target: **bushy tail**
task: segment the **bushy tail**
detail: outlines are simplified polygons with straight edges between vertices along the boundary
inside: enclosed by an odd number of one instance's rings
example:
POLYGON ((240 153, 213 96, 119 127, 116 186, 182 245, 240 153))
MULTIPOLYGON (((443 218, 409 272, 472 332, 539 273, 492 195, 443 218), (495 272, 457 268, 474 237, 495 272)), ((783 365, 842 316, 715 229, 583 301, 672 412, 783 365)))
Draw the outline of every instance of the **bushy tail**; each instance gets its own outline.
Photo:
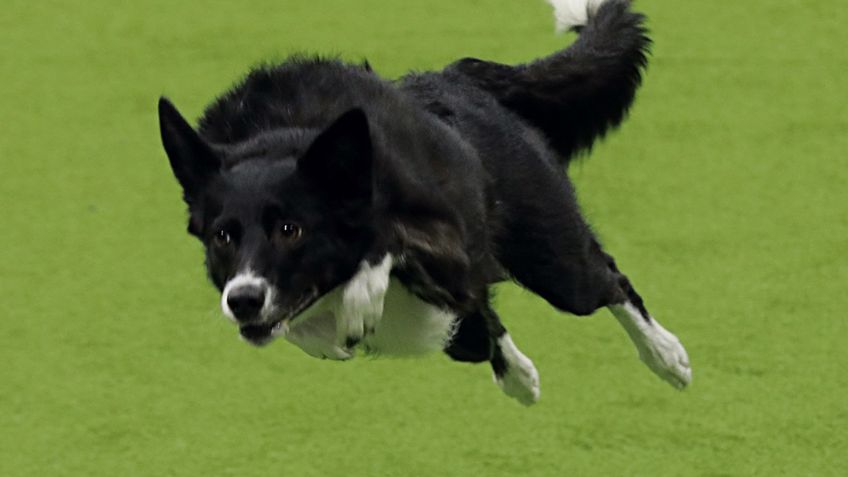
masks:
POLYGON ((580 32, 579 38, 567 48, 547 57, 528 64, 512 66, 468 58, 459 61, 448 67, 446 71, 462 74, 479 87, 494 95, 500 103, 517 113, 542 131, 566 163, 577 151, 590 149, 593 142, 622 121, 634 99, 635 92, 641 82, 641 72, 648 62, 646 57, 650 43, 644 24, 644 15, 630 11, 628 0, 547 0, 554 7, 558 30, 574 29, 580 32))

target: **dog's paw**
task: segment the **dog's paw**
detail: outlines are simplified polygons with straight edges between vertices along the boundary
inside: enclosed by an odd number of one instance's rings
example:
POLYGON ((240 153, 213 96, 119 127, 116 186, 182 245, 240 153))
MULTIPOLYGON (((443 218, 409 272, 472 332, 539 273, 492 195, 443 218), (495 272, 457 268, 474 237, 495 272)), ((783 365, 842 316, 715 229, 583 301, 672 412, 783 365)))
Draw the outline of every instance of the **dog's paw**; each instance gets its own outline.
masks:
POLYGON ((496 383, 505 394, 517 400, 525 406, 529 406, 537 402, 540 396, 540 385, 539 374, 531 360, 524 355, 514 344, 509 335, 506 334, 497 340, 507 368, 501 374, 493 372, 493 377, 496 383))
POLYGON ((321 359, 327 359, 337 361, 346 361, 352 359, 354 356, 350 350, 336 346, 330 346, 323 349, 312 351, 302 348, 305 351, 312 356, 321 359))
POLYGON ((511 367, 507 369, 503 376, 494 375, 495 382, 505 394, 515 399, 525 406, 529 406, 536 403, 540 396, 539 375, 532 363, 528 360, 529 366, 515 367, 511 367))
POLYGON ((303 320, 299 320, 294 326, 284 327, 281 331, 284 335, 286 340, 294 344, 311 356, 322 359, 341 360, 347 360, 353 358, 353 353, 335 343, 335 321, 332 315, 328 313, 322 313, 303 320))
POLYGON ((337 343, 346 349, 352 349, 366 337, 374 332, 382 316, 385 297, 388 290, 392 259, 390 255, 386 255, 380 263, 372 265, 367 262, 362 263, 359 271, 344 287, 340 307, 337 313, 337 343))
POLYGON ((658 376, 678 389, 683 389, 691 383, 692 373, 687 353, 677 337, 662 327, 659 322, 649 316, 643 316, 644 311, 629 302, 610 306, 611 311, 631 338, 638 351, 640 359, 658 376))
POLYGON ((344 292, 341 308, 337 314, 337 343, 345 348, 350 349, 354 348, 367 336, 373 333, 383 313, 383 306, 386 290, 359 290, 348 287, 344 292))
POLYGON ((654 373, 677 389, 683 389, 689 385, 692 379, 692 372, 687 352, 677 337, 666 330, 655 321, 645 334, 645 339, 636 342, 640 358, 654 373))

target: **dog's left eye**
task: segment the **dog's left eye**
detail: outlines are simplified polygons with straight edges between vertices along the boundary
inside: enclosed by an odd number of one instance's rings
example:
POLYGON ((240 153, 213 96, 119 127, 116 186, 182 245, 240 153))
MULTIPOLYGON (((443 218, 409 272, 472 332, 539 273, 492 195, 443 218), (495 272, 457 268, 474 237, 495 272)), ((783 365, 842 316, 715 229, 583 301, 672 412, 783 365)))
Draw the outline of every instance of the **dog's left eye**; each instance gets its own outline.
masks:
POLYGON ((301 238, 303 232, 301 227, 297 224, 290 222, 286 222, 281 225, 278 232, 281 239, 287 242, 294 242, 301 238))

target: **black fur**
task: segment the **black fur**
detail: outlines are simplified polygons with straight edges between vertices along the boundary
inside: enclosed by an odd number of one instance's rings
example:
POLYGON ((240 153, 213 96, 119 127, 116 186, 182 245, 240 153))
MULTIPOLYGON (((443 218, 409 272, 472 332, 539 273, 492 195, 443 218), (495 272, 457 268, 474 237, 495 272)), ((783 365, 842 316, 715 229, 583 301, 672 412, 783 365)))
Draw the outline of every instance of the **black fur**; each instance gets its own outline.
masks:
POLYGON ((475 85, 491 93, 501 104, 514 111, 543 132, 553 148, 566 160, 581 149, 589 149, 596 139, 603 136, 608 130, 620 124, 633 101, 636 90, 641 82, 641 71, 647 64, 646 52, 650 42, 643 24, 644 16, 629 10, 627 1, 608 1, 580 32, 580 37, 571 47, 558 53, 525 65, 511 66, 469 58, 458 61, 446 70, 471 79, 475 85))
POLYGON ((394 83, 378 78, 367 65, 348 65, 336 60, 297 57, 278 65, 259 67, 205 110, 196 134, 167 99, 159 101, 163 142, 189 207, 191 232, 207 244, 207 266, 213 282, 221 289, 234 272, 248 263, 281 290, 277 305, 294 314, 311 300, 350 279, 361 260, 376 260, 387 252, 402 258, 392 272, 406 287, 426 301, 455 311, 463 319, 447 353, 458 361, 491 361, 496 374, 503 375, 506 364, 495 340, 506 332, 489 304, 488 287, 511 277, 561 310, 584 316, 603 306, 634 300, 648 317, 636 292, 603 251, 579 211, 572 187, 563 169, 568 160, 621 122, 633 100, 649 43, 639 14, 631 12, 625 0, 609 0, 593 16, 576 42, 564 50, 526 65, 509 66, 473 59, 460 60, 440 72, 411 74, 394 83), (298 239, 280 235, 281 226, 294 223, 304 231, 298 239))

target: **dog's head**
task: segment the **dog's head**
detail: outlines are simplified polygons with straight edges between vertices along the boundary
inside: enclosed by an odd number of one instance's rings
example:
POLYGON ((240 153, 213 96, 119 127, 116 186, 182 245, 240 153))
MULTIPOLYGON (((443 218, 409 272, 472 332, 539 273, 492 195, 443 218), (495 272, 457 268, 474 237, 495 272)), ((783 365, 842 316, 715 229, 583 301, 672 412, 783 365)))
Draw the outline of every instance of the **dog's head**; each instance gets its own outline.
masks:
POLYGON ((367 118, 362 110, 354 109, 344 114, 323 131, 289 130, 270 133, 236 145, 209 144, 194 130, 169 101, 163 98, 159 104, 161 137, 175 176, 182 186, 189 213, 188 231, 202 241, 206 250, 206 264, 211 280, 222 293, 221 305, 225 314, 239 324, 242 336, 251 343, 262 344, 279 332, 287 323, 325 294, 352 276, 358 264, 371 246, 375 235, 372 210, 372 149, 367 118))

